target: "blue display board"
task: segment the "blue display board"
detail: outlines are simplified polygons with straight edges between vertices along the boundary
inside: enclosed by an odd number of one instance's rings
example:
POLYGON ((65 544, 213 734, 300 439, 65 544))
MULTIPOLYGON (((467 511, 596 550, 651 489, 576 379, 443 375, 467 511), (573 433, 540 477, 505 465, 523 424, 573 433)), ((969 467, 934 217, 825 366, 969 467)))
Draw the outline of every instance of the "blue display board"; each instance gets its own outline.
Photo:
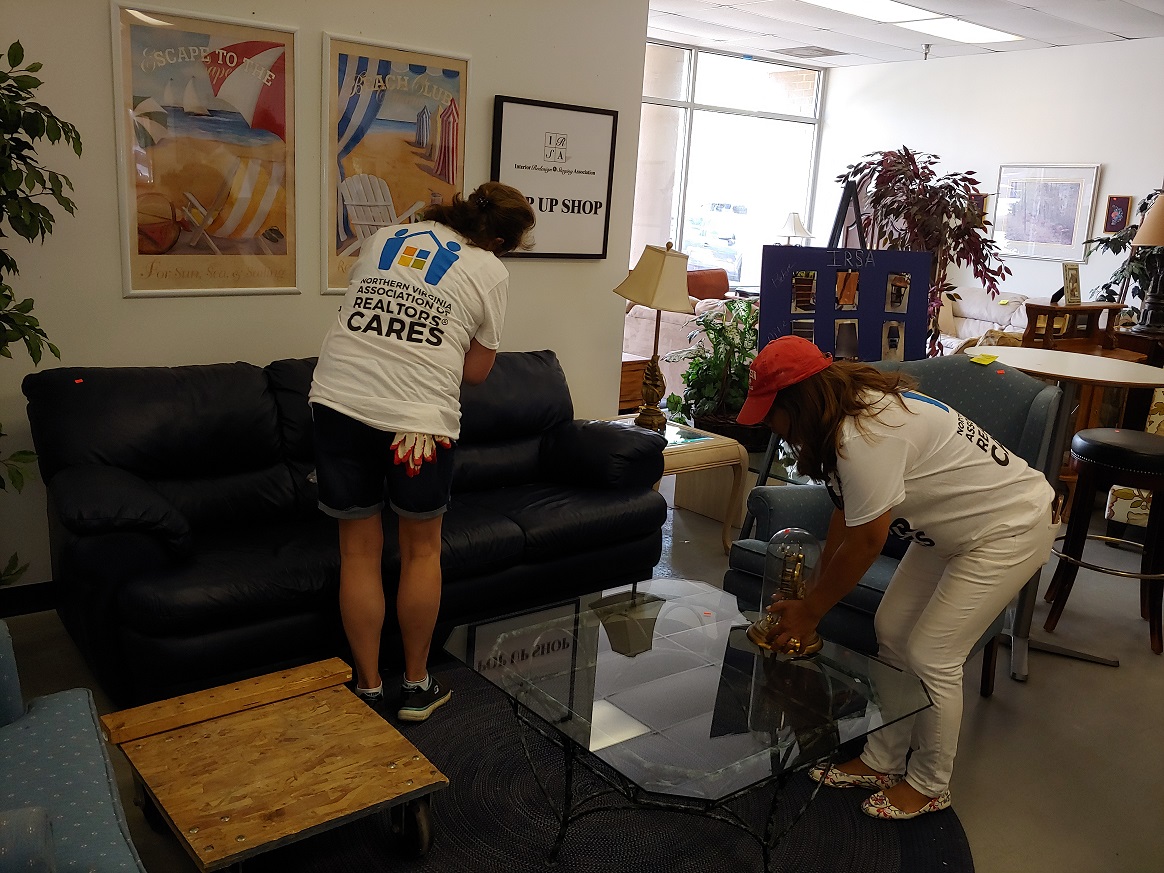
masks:
POLYGON ((914 252, 770 245, 763 248, 760 294, 759 343, 761 348, 774 337, 792 334, 802 335, 836 358, 867 361, 888 360, 916 360, 926 357, 927 307, 931 254, 914 252))

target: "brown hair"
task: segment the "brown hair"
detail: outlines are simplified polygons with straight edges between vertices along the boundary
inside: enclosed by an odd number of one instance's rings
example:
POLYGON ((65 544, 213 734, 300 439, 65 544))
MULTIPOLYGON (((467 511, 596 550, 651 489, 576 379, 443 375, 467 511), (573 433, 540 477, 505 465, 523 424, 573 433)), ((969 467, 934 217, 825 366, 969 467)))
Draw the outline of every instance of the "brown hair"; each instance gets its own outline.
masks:
POLYGON ((862 430, 862 418, 873 414, 872 407, 881 400, 877 395, 893 395, 900 404, 902 392, 916 388, 916 381, 901 372, 885 372, 866 364, 847 361, 836 361, 818 373, 779 391, 773 402, 772 410, 781 409, 788 415, 789 428, 784 440, 796 454, 798 473, 822 481, 836 469, 841 426, 846 418, 854 417, 862 430))
POLYGON ((423 210, 422 219, 438 222, 452 228, 476 246, 499 255, 528 247, 526 235, 536 222, 535 215, 526 197, 515 188, 498 182, 485 182, 465 198, 456 193, 451 203, 431 205, 423 210))

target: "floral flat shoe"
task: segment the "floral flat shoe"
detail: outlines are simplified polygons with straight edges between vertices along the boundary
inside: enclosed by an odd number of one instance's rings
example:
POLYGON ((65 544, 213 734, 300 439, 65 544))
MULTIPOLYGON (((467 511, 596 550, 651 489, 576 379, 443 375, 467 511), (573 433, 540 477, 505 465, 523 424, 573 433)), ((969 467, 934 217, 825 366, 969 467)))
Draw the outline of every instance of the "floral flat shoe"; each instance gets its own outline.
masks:
POLYGON ((946 809, 951 805, 951 796, 948 788, 915 812, 905 812, 893 805, 882 791, 877 792, 862 802, 862 811, 866 814, 876 818, 894 820, 905 820, 914 818, 927 813, 934 812, 946 809))
POLYGON ((860 788, 882 790, 890 788, 898 784, 903 777, 897 774, 858 775, 845 773, 834 767, 827 768, 821 764, 811 768, 809 772, 810 778, 826 787, 837 788, 860 788))

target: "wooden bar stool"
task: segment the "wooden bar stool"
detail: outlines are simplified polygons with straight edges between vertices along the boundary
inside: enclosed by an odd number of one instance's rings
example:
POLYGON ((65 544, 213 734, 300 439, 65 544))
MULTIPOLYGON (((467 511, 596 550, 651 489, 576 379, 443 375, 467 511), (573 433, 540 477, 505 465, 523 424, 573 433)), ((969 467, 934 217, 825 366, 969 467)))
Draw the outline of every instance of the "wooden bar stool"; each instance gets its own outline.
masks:
POLYGON ((1080 431, 1071 439, 1070 464, 1077 474, 1074 503, 1079 510, 1070 515, 1062 551, 1052 550, 1060 559, 1045 599, 1053 604, 1043 628, 1053 631, 1065 606, 1080 566, 1102 573, 1139 579, 1141 584, 1141 616, 1149 621, 1151 647, 1156 654, 1164 652, 1161 615, 1164 598, 1164 499, 1152 500, 1139 574, 1097 565, 1081 560, 1087 539, 1122 543, 1139 548, 1138 543, 1087 533, 1091 508, 1097 491, 1118 484, 1154 491, 1164 491, 1164 436, 1116 428, 1094 428, 1080 431))

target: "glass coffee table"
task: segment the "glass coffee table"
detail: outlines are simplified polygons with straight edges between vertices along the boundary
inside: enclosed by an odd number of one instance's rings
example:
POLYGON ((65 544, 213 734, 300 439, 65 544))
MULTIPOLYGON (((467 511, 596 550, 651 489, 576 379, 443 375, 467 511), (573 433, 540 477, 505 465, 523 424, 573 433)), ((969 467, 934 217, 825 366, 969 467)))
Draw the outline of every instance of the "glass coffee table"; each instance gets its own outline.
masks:
POLYGON ((839 747, 932 705, 920 681, 886 664, 831 643, 811 658, 797 659, 763 652, 746 639, 745 628, 756 615, 741 613, 735 597, 701 581, 658 579, 600 591, 538 610, 454 628, 444 648, 505 693, 523 724, 522 741, 535 776, 550 800, 546 776, 535 767, 529 744, 534 730, 562 748, 564 771, 561 807, 553 811, 560 825, 549 855, 555 859, 571 823, 593 813, 626 805, 700 813, 744 830, 759 842, 766 871, 774 848, 812 801, 816 790, 783 830, 777 831, 780 790, 790 774, 815 762, 830 761, 839 747), (776 787, 765 822, 758 828, 730 806, 745 793, 774 783, 776 787), (574 773, 579 764, 598 777, 602 788, 583 797, 574 797, 574 773))

